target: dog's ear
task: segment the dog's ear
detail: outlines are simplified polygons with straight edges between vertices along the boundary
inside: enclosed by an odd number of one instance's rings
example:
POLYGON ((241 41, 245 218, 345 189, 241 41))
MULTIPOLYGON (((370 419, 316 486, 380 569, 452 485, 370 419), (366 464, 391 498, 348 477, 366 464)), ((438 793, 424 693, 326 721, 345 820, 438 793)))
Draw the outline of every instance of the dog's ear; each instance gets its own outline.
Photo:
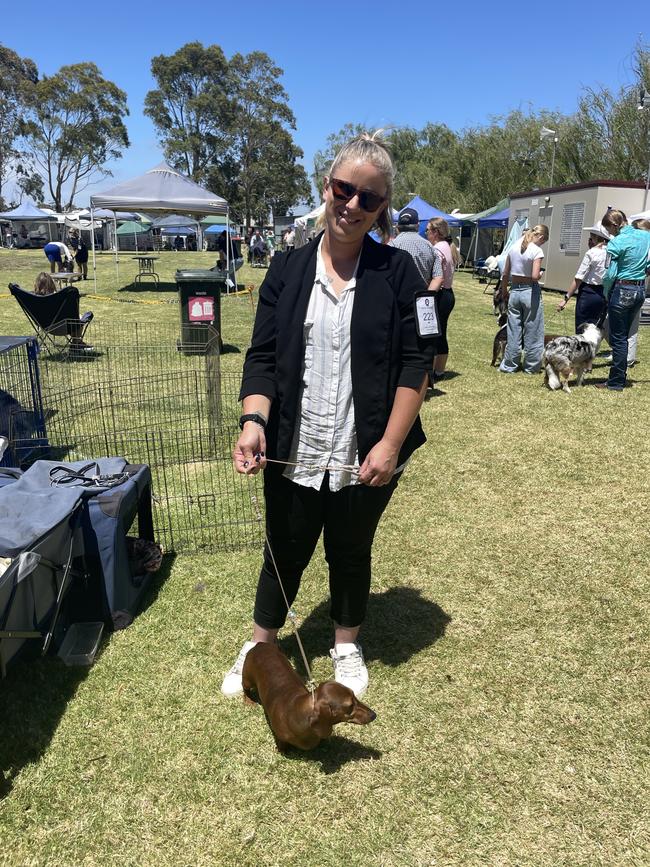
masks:
POLYGON ((331 681, 321 685, 323 699, 328 703, 333 724, 350 720, 354 713, 357 702, 354 694, 352 690, 340 684, 331 681))
POLYGON ((331 709, 328 701, 320 695, 319 697, 317 691, 313 707, 310 710, 308 720, 310 729, 319 737, 323 739, 327 738, 332 734, 333 726, 336 721, 332 719, 331 709))

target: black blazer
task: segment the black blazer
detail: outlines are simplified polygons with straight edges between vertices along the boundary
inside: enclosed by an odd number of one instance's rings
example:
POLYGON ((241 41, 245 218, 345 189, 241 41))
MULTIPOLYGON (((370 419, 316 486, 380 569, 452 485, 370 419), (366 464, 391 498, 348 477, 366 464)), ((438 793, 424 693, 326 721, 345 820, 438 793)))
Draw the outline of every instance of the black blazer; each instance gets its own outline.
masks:
MULTIPOLYGON (((383 436, 393 404, 396 388, 402 386, 418 389, 433 363, 433 341, 419 338, 415 330, 414 294, 423 288, 422 280, 411 257, 403 251, 376 243, 366 235, 359 263, 351 322, 351 373, 355 422, 360 463, 383 436)), ((307 245, 290 252, 275 254, 261 287, 251 346, 245 358, 240 398, 259 393, 272 399, 271 413, 267 427, 267 452, 269 457, 288 460, 298 411, 304 350, 303 325, 315 278, 319 235, 307 245)), ((426 440, 418 417, 406 438, 399 456, 399 464, 426 440)))

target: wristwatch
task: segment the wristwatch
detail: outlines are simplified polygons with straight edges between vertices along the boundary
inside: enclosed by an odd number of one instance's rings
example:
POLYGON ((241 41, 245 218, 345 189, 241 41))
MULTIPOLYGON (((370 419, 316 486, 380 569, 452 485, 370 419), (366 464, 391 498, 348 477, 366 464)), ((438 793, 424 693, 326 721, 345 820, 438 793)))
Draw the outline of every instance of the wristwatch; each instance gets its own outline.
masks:
POLYGON ((266 428, 267 420, 259 413, 243 414, 239 420, 239 424, 240 430, 243 430, 244 424, 249 421, 254 422, 259 425, 264 429, 266 428))

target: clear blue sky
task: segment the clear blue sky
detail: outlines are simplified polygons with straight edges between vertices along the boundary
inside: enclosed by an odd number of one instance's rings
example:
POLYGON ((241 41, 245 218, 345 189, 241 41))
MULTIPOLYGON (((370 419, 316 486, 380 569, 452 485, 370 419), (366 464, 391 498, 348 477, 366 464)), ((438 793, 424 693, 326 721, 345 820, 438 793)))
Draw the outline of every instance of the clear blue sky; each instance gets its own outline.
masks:
MULTIPOLYGON (((114 176, 94 186, 97 190, 141 173, 163 159, 153 126, 142 113, 145 94, 153 85, 149 59, 158 53, 171 54, 188 41, 219 44, 229 58, 234 52, 266 51, 284 71, 283 81, 297 124, 295 139, 304 152, 307 171, 311 173, 313 153, 323 145, 328 134, 338 131, 346 122, 360 122, 371 128, 389 125, 422 127, 427 121, 444 123, 456 130, 485 123, 490 117, 518 108, 573 110, 582 87, 602 84, 616 89, 631 82, 633 49, 639 37, 650 43, 650 5, 644 0, 625 0, 618 15, 615 3, 547 0, 537 3, 446 2, 441 4, 399 0, 309 2, 182 3, 165 0, 51 5, 29 0, 4 3, 0 19, 0 42, 35 61, 42 74, 54 74, 62 64, 91 60, 128 94, 130 116, 127 121, 131 146, 122 159, 110 166, 114 176)), ((76 203, 85 205, 90 189, 76 203)))

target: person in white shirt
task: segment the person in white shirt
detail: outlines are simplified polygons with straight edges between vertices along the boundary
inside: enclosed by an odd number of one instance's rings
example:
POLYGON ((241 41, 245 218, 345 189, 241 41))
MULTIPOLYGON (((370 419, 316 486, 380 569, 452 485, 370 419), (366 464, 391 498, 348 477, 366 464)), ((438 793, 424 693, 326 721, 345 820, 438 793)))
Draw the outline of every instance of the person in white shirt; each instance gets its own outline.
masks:
POLYGON ((512 246, 508 253, 501 282, 501 292, 508 300, 507 341, 505 352, 499 370, 504 373, 514 373, 521 369, 521 357, 523 349, 523 372, 530 374, 539 373, 544 345, 544 318, 539 281, 544 254, 540 247, 548 240, 548 226, 538 225, 525 231, 521 238, 512 246), (508 281, 512 284, 508 293, 508 281))
POLYGON ((606 244, 611 236, 600 222, 593 226, 587 227, 582 231, 589 231, 589 247, 571 284, 565 295, 565 299, 558 305, 557 310, 562 313, 572 296, 578 293, 575 314, 575 328, 577 333, 581 325, 589 323, 602 327, 607 308, 607 302, 604 295, 603 280, 606 270, 606 244))

